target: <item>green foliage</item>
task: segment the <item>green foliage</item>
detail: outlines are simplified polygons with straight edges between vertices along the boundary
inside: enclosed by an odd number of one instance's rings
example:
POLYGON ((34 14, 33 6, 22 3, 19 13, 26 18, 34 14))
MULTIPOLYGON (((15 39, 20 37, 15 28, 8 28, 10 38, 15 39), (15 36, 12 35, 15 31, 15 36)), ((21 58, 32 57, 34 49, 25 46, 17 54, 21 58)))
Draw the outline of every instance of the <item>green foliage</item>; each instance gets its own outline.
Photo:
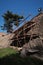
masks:
POLYGON ((4 49, 0 49, 0 58, 4 57, 4 56, 12 54, 16 54, 17 51, 11 48, 2 48, 4 49))
POLYGON ((4 23, 2 27, 1 25, 2 30, 7 30, 8 34, 10 31, 10 34, 13 30, 13 24, 17 26, 19 25, 20 19, 22 19, 25 17, 21 16, 17 15, 19 14, 13 14, 12 12, 8 11, 5 13, 4 14, 2 17, 4 18, 4 23))

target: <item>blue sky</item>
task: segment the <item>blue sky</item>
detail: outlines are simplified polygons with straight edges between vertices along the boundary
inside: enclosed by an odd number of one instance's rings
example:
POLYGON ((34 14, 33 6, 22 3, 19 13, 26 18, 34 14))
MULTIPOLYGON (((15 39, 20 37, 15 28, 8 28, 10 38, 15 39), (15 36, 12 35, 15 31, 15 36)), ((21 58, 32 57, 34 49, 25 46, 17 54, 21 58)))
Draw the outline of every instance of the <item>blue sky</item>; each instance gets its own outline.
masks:
MULTIPOLYGON (((8 10, 13 11, 11 12, 16 13, 20 15, 24 15, 26 18, 29 14, 33 15, 31 17, 35 16, 38 12, 37 10, 40 6, 41 7, 43 8, 43 0, 0 0, 0 24, 1 26, 4 22, 4 19, 3 21, 2 15, 8 10)), ((2 31, 0 28, 0 32, 3 32, 5 31, 2 31)))

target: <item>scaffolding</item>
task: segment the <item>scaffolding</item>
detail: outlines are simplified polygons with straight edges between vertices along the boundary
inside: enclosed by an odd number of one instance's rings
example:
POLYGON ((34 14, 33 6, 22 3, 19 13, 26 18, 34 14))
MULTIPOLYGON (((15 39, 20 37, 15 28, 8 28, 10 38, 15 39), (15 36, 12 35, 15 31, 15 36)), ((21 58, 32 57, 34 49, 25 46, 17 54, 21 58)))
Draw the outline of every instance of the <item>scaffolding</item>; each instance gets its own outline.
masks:
MULTIPOLYGON (((17 46, 21 46, 20 47, 24 45, 24 44, 30 42, 28 41, 32 39, 32 36, 38 36, 36 34, 32 34, 32 31, 31 34, 26 33, 30 30, 32 30, 30 29, 36 25, 36 22, 32 23, 34 22, 28 22, 30 23, 26 23, 24 26, 17 30, 13 38, 12 37, 13 41, 13 45, 17 46)), ((30 43, 29 45, 31 46, 30 43)))

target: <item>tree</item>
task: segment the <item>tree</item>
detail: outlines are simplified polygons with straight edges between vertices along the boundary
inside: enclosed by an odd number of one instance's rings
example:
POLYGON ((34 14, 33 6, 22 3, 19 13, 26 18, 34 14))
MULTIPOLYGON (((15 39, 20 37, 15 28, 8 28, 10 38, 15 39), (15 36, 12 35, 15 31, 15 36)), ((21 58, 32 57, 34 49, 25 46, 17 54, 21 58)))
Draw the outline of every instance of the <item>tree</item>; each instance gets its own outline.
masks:
POLYGON ((2 30, 7 30, 7 33, 12 33, 13 29, 13 24, 17 26, 19 25, 20 20, 21 20, 25 17, 21 16, 17 15, 19 14, 13 14, 12 12, 8 11, 5 13, 4 14, 2 17, 4 18, 4 23, 2 27, 1 25, 2 30))

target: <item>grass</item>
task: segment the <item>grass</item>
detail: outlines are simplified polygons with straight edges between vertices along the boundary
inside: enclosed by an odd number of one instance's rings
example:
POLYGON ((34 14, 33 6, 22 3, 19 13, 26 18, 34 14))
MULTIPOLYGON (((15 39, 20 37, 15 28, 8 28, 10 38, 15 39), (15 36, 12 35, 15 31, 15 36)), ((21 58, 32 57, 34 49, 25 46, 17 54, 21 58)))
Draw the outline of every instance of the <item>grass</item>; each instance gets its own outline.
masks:
POLYGON ((11 48, 2 48, 4 49, 0 49, 0 58, 1 58, 7 55, 15 54, 16 52, 17 51, 11 48))
POLYGON ((9 48, 3 48, 5 49, 0 49, 0 65, 43 65, 43 61, 40 60, 29 56, 25 58, 21 58, 17 52, 16 50, 9 48))

